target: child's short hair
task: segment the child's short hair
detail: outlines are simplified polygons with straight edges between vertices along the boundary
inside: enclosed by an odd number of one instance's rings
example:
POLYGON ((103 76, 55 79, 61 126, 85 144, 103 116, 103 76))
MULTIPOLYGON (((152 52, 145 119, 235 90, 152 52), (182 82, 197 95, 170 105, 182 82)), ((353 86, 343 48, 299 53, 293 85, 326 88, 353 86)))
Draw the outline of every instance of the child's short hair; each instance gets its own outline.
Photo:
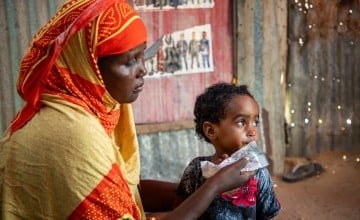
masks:
POLYGON ((195 126, 195 130, 198 137, 210 143, 210 140, 206 136, 203 130, 203 123, 207 121, 214 123, 219 123, 221 119, 225 118, 225 109, 230 101, 234 96, 241 95, 247 95, 254 98, 248 90, 247 85, 241 85, 237 86, 229 83, 221 82, 208 87, 201 95, 197 96, 194 108, 194 112, 195 120, 194 118, 195 126))

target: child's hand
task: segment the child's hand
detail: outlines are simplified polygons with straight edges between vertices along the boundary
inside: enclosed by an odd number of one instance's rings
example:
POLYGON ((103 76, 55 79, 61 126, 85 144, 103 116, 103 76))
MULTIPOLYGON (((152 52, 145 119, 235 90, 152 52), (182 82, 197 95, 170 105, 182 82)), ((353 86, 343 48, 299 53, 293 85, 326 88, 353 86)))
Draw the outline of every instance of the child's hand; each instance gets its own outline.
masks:
POLYGON ((248 160, 247 158, 243 158, 238 161, 230 165, 223 168, 213 176, 208 179, 208 181, 212 181, 218 193, 220 193, 234 189, 242 186, 243 185, 251 178, 255 175, 255 171, 253 171, 245 172, 240 170, 245 167, 248 160))

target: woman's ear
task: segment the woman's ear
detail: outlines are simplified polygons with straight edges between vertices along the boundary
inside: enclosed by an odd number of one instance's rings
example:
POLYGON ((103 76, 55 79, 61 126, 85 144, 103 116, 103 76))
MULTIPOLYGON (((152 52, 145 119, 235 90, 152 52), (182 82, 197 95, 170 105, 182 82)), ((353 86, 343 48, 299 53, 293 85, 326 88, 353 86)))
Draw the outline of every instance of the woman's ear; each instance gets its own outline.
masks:
POLYGON ((214 140, 215 136, 215 132, 214 125, 210 122, 207 121, 203 123, 203 130, 206 137, 211 140, 214 140))

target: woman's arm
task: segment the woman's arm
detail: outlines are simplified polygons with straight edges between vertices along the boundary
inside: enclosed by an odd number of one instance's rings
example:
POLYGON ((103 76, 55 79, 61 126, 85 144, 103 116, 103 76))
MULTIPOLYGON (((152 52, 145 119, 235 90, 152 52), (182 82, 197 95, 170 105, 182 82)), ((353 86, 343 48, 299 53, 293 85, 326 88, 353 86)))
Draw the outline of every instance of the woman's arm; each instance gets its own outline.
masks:
MULTIPOLYGON (((240 187, 250 179, 256 172, 241 172, 241 169, 247 164, 247 159, 243 158, 237 162, 222 169, 217 173, 211 177, 196 191, 188 198, 181 203, 180 205, 170 212, 161 217, 162 220, 178 220, 188 219, 186 220, 196 219, 204 212, 216 196, 223 192, 236 188, 240 187)), ((165 204, 164 207, 168 208, 167 204, 160 201, 165 194, 168 194, 169 197, 165 200, 173 205, 175 201, 170 198, 176 199, 175 190, 175 184, 173 187, 169 186, 170 191, 165 191, 157 190, 152 198, 159 204, 165 204)), ((145 202, 145 208, 147 205, 149 200, 145 202)), ((155 187, 157 185, 152 185, 155 187)))
POLYGON ((146 179, 140 181, 140 185, 139 190, 145 212, 160 212, 169 211, 175 208, 176 204, 175 204, 178 199, 176 194, 176 190, 179 183, 168 182, 155 180, 146 179))
POLYGON ((241 169, 245 166, 247 162, 247 158, 243 158, 237 162, 222 169, 217 173, 213 176, 208 179, 203 185, 181 204, 175 209, 163 218, 161 219, 167 220, 188 219, 186 220, 196 219, 204 212, 216 196, 225 191, 231 190, 241 186, 249 180, 253 175, 254 177, 255 172, 241 172, 241 169))

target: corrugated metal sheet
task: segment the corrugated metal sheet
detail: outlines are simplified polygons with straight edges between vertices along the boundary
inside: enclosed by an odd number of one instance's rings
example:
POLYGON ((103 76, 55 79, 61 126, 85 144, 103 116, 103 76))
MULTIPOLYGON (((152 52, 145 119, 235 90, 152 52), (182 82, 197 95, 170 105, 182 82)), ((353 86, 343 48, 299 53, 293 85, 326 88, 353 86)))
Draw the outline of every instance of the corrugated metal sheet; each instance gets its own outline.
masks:
POLYGON ((360 126, 359 117, 360 103, 359 99, 360 91, 360 1, 356 0, 340 1, 331 1, 313 0, 308 3, 301 1, 289 3, 289 29, 288 40, 289 46, 286 97, 286 106, 285 113, 288 131, 289 142, 288 155, 310 155, 320 152, 332 150, 360 150, 360 126))
POLYGON ((262 138, 264 147, 273 165, 273 171, 276 173, 281 173, 283 169, 283 161, 285 154, 284 112, 284 102, 285 92, 284 79, 286 71, 287 53, 287 0, 271 0, 267 1, 257 0, 246 0, 244 1, 235 1, 237 11, 236 20, 236 52, 238 80, 240 84, 247 84, 258 102, 262 109, 263 122, 262 125, 263 134, 262 138))
POLYGON ((45 24, 50 16, 55 12, 58 6, 64 0, 0 0, 0 97, 1 101, 0 114, 0 132, 4 131, 16 113, 23 104, 16 90, 16 83, 18 74, 19 64, 22 57, 27 49, 32 37, 41 25, 45 24))
MULTIPOLYGON (((143 18, 149 32, 149 45, 161 36, 165 34, 171 34, 175 32, 179 32, 203 25, 211 25, 211 32, 207 35, 212 37, 212 52, 214 59, 214 70, 210 72, 201 72, 178 75, 166 75, 147 79, 142 93, 134 104, 134 114, 137 123, 150 123, 165 122, 183 120, 188 120, 193 118, 193 107, 197 94, 199 94, 208 86, 216 82, 221 81, 231 82, 233 73, 232 38, 232 13, 231 2, 230 0, 216 2, 214 7, 182 8, 175 9, 173 8, 161 10, 157 9, 145 10, 140 10, 139 13, 143 18), (146 105, 146 111, 143 110, 146 105)), ((196 32, 198 41, 201 37, 201 33, 196 32)))
POLYGON ((249 84, 261 106, 268 112, 269 121, 268 134, 272 151, 271 158, 275 163, 275 170, 280 171, 284 155, 310 156, 320 152, 332 150, 360 150, 360 141, 359 116, 355 113, 359 111, 360 80, 359 76, 360 68, 359 60, 360 22, 360 1, 327 1, 323 0, 273 1, 248 0, 237 2, 237 58, 239 82, 249 84), (284 133, 284 123, 286 128, 284 133))
MULTIPOLYGON (((306 1, 277 1, 246 0, 232 2, 237 4, 235 8, 237 21, 235 25, 237 47, 235 51, 237 58, 236 64, 239 82, 248 84, 267 116, 264 128, 267 132, 265 145, 274 163, 275 172, 282 172, 283 155, 303 155, 328 150, 336 150, 359 149, 359 115, 354 113, 359 111, 359 54, 359 7, 359 1, 310 1, 314 10, 308 10, 307 14, 299 10, 299 2, 304 9, 306 1), (288 125, 287 135, 285 135, 284 123, 288 125), (305 124, 305 118, 310 119, 309 123, 305 124), (311 112, 307 111, 310 103, 311 112)), ((16 92, 15 85, 19 62, 35 32, 55 10, 62 0, 0 0, 0 97, 1 101, 0 114, 0 131, 4 130, 22 103, 16 92)), ((139 135, 142 158, 143 177, 170 178, 175 180, 183 168, 185 163, 197 154, 206 154, 210 151, 206 145, 196 139, 192 129, 185 129, 178 131, 173 131, 139 135)))
POLYGON ((176 182, 180 179, 185 167, 191 160, 191 159, 200 155, 211 155, 214 151, 213 147, 205 142, 198 139, 195 135, 195 131, 192 129, 185 129, 178 131, 160 132, 144 135, 139 135, 138 137, 141 155, 141 178, 146 179, 156 179, 176 182))

